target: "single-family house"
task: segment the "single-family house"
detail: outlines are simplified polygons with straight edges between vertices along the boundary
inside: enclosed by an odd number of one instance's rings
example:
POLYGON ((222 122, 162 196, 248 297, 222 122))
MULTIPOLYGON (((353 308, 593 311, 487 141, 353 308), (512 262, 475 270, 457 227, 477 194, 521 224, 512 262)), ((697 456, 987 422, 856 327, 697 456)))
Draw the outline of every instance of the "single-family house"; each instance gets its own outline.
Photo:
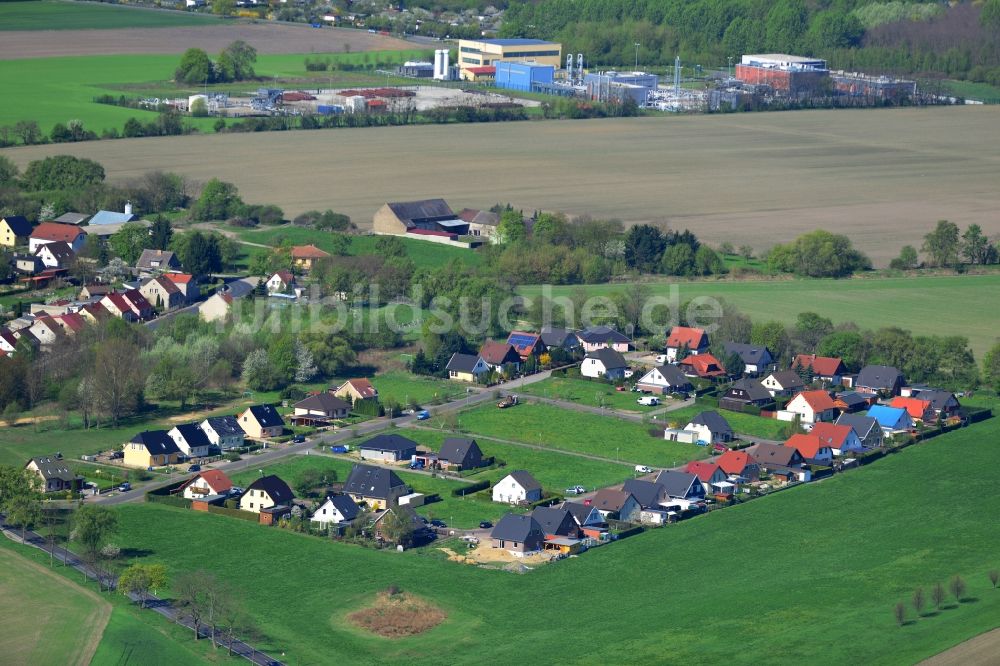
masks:
POLYGON ((530 515, 540 526, 547 539, 558 537, 578 538, 580 534, 580 529, 573 516, 567 509, 555 507, 536 507, 530 515))
POLYGON ((902 373, 894 367, 877 365, 869 365, 862 368, 853 382, 852 388, 862 393, 879 394, 889 396, 899 394, 901 387, 906 383, 902 373))
POLYGON ((947 418, 955 416, 959 414, 961 410, 961 404, 953 392, 931 389, 921 391, 916 395, 921 399, 930 401, 930 410, 933 414, 933 418, 947 418))
POLYGON ((591 504, 586 504, 578 502, 564 501, 560 506, 570 512, 578 526, 582 528, 600 527, 606 523, 599 510, 591 504))
POLYGON ((884 435, 879 423, 873 418, 864 414, 852 413, 846 413, 840 415, 836 421, 836 425, 844 425, 849 426, 853 429, 865 448, 877 448, 882 446, 884 435))
POLYGON ((47 456, 32 457, 24 467, 37 476, 37 487, 43 492, 77 491, 82 487, 83 477, 73 472, 61 457, 47 456))
POLYGON ((461 470, 469 470, 483 466, 483 454, 478 444, 474 439, 460 438, 447 438, 442 444, 438 456, 439 462, 450 467, 456 467, 461 470))
POLYGON ((505 549, 515 556, 520 556, 542 550, 545 540, 545 534, 538 522, 530 515, 520 515, 508 513, 501 518, 494 527, 490 535, 492 548, 505 549))
POLYGON ((144 469, 154 467, 177 464, 180 460, 182 453, 174 441, 165 430, 143 431, 132 438, 129 443, 125 444, 123 451, 123 462, 125 466, 144 469))
POLYGON ((582 362, 580 370, 581 375, 592 378, 602 378, 612 381, 623 379, 628 365, 621 353, 610 348, 602 348, 587 353, 582 362))
POLYGON ((714 410, 706 410, 696 415, 683 429, 697 433, 698 441, 714 444, 731 442, 734 437, 733 429, 725 418, 714 410))
POLYGON ((224 451, 230 449, 244 446, 245 433, 235 416, 221 416, 219 417, 210 417, 201 422, 200 426, 212 445, 224 451))
POLYGON ((544 352, 546 348, 539 334, 520 331, 512 331, 509 335, 506 342, 512 346, 518 354, 522 361, 525 360, 530 356, 538 356, 544 352))
POLYGON ((68 268, 76 258, 76 254, 68 243, 60 241, 43 244, 37 252, 37 256, 44 267, 49 268, 68 268))
POLYGON ((194 276, 188 273, 176 272, 166 272, 162 277, 170 281, 181 293, 185 304, 189 304, 197 301, 200 296, 200 289, 194 276))
POLYGON ((269 293, 285 293, 295 285, 295 277, 288 271, 284 270, 280 270, 271 275, 266 282, 266 288, 269 293))
POLYGON ((884 434, 889 435, 897 433, 910 431, 914 426, 913 421, 908 412, 902 408, 896 408, 885 405, 874 405, 868 410, 867 415, 875 419, 879 424, 884 434))
POLYGON ((397 434, 379 434, 359 446, 359 454, 361 459, 377 460, 383 462, 397 462, 411 459, 417 452, 417 443, 407 438, 397 434))
POLYGON ((489 368, 498 370, 502 369, 506 366, 520 367, 521 359, 513 346, 507 343, 487 339, 483 344, 479 352, 479 356, 482 360, 489 368))
POLYGON ((43 270, 44 267, 41 260, 37 255, 25 254, 13 254, 15 268, 17 272, 32 275, 43 270))
POLYGON ((229 293, 217 292, 201 303, 198 307, 198 311, 201 318, 208 322, 212 322, 224 320, 228 317, 235 299, 229 293))
POLYGON ((76 312, 67 313, 53 316, 52 319, 57 325, 61 327, 62 331, 68 335, 73 335, 80 332, 86 327, 87 321, 83 316, 76 312))
POLYGON ((254 513, 260 513, 264 510, 279 507, 290 507, 294 494, 286 482, 276 475, 267 475, 259 478, 249 485, 246 491, 240 498, 240 509, 254 513))
POLYGON ((377 400, 379 395, 377 390, 368 379, 364 378, 348 379, 333 391, 333 395, 353 404, 359 401, 368 400, 377 400))
POLYGON ((154 317, 154 309, 147 299, 142 295, 138 289, 129 289, 121 294, 122 299, 126 303, 138 320, 145 321, 154 317))
POLYGON ((138 290, 152 306, 161 311, 174 309, 183 305, 186 299, 180 289, 170 280, 162 276, 158 276, 145 280, 138 290))
POLYGON ((830 448, 834 456, 847 456, 862 451, 863 447, 861 440, 851 426, 831 423, 816 423, 810 433, 819 438, 822 443, 830 448))
POLYGON ((75 225, 68 225, 51 222, 43 222, 32 231, 29 237, 29 253, 34 255, 42 245, 54 242, 65 242, 77 253, 82 249, 87 233, 75 225))
POLYGON ((641 391, 660 394, 677 393, 688 393, 695 389, 685 374, 674 365, 656 366, 643 375, 635 385, 641 391))
POLYGON ((284 420, 272 405, 256 405, 247 408, 239 415, 239 424, 246 436, 255 439, 262 439, 280 436, 283 432, 285 425, 284 420))
POLYGON ((872 394, 864 394, 853 391, 844 391, 833 395, 834 403, 838 410, 842 413, 853 413, 866 410, 876 401, 876 397, 872 394))
POLYGON ((91 324, 97 324, 106 321, 112 316, 110 312, 99 303, 101 302, 96 302, 87 304, 81 307, 78 313, 84 320, 91 324))
POLYGON ((774 400, 769 390, 757 379, 745 377, 736 381, 728 388, 719 401, 719 407, 726 410, 745 412, 755 411, 759 413, 759 410, 773 405, 774 400))
POLYGON ((446 367, 450 379, 472 383, 479 383, 485 375, 491 372, 490 366, 477 354, 465 354, 457 352, 453 354, 446 367))
POLYGON ((799 354, 793 359, 791 367, 793 371, 805 370, 815 379, 819 380, 825 384, 840 384, 847 371, 841 358, 818 356, 814 354, 799 354))
POLYGON ((688 356, 678 362, 677 364, 687 376, 708 379, 723 377, 727 374, 725 369, 721 362, 708 352, 688 356))
POLYGON ((706 494, 731 494, 731 485, 728 481, 728 476, 724 470, 716 463, 704 461, 691 461, 684 467, 684 472, 695 475, 701 483, 704 489, 706 494))
POLYGON ((434 539, 433 534, 427 527, 421 518, 416 513, 411 506, 404 504, 389 507, 377 514, 371 524, 373 533, 376 540, 405 546, 418 545, 423 542, 434 539), (410 537, 402 536, 398 530, 388 528, 391 522, 386 518, 391 515, 396 519, 397 523, 406 526, 410 537))
POLYGON ((919 421, 934 420, 935 416, 932 410, 930 401, 923 399, 923 396, 919 397, 908 397, 896 396, 888 403, 892 407, 905 409, 910 416, 915 421, 919 421))
POLYGON ((800 392, 786 404, 785 410, 798 416, 801 423, 810 424, 826 421, 831 422, 837 417, 838 411, 835 402, 829 393, 824 390, 811 390, 800 392))
POLYGON ((730 477, 740 477, 748 481, 755 481, 759 480, 760 474, 760 466, 754 457, 745 451, 741 450, 731 450, 724 453, 715 460, 716 464, 730 477))
POLYGON ((16 349, 18 341, 17 337, 7 329, 0 329, 0 351, 4 352, 5 354, 10 355, 14 353, 16 349))
POLYGON ((669 500, 669 496, 664 486, 660 484, 645 480, 639 479, 627 479, 623 485, 622 490, 627 493, 630 493, 639 503, 641 509, 659 508, 662 503, 669 500))
POLYGON ((183 497, 187 499, 200 499, 215 495, 226 495, 232 490, 233 484, 229 477, 221 470, 209 469, 201 472, 190 479, 181 486, 183 490, 183 497))
POLYGON ((491 240, 493 243, 497 238, 497 228, 499 224, 500 216, 496 213, 492 211, 464 208, 457 215, 458 219, 468 223, 468 235, 482 237, 491 240))
POLYGON ((351 522, 360 515, 361 510, 357 503, 348 495, 329 495, 316 509, 310 518, 311 522, 320 524, 324 526, 332 524, 342 524, 351 522))
POLYGON ((829 465, 832 461, 833 455, 832 448, 816 435, 812 434, 797 433, 793 435, 785 442, 785 446, 796 449, 808 464, 825 465, 829 465))
POLYGON ((27 330, 40 342, 42 347, 49 347, 56 343, 64 334, 63 329, 50 316, 38 316, 27 330))
POLYGON ((581 343, 575 331, 565 328, 546 326, 548 327, 542 327, 540 336, 547 349, 553 349, 555 348, 570 351, 581 346, 581 343))
POLYGON ((758 443, 745 451, 757 461, 761 469, 770 473, 801 481, 809 481, 811 477, 811 472, 803 467, 805 461, 797 448, 767 443, 758 443))
POLYGON ((166 272, 179 271, 182 267, 181 263, 174 252, 168 250, 148 249, 144 249, 136 263, 136 270, 143 276, 166 272))
POLYGON ((696 502, 705 498, 705 489, 696 475, 690 473, 673 470, 662 470, 656 476, 655 483, 662 485, 665 489, 668 497, 696 502))
POLYGON ((597 509, 605 520, 610 519, 626 522, 638 522, 642 509, 640 503, 632 494, 626 491, 609 488, 603 488, 597 492, 591 501, 591 506, 597 509))
POLYGON ((410 489, 392 470, 364 464, 355 464, 343 486, 343 492, 351 497, 356 503, 364 503, 370 508, 376 510, 382 510, 397 503, 398 498, 409 493, 410 489))
POLYGON ((790 396, 803 389, 805 384, 797 372, 790 370, 774 371, 764 379, 761 383, 770 393, 773 397, 784 396, 790 396))
POLYGON ((0 218, 0 246, 11 248, 27 244, 32 233, 32 224, 23 216, 11 215, 0 218))
POLYGON ((688 355, 696 355, 706 353, 709 347, 708 335, 703 329, 683 326, 673 326, 667 336, 665 346, 665 354, 669 362, 675 362, 688 355))
POLYGON ((324 424, 331 420, 346 418, 353 407, 347 402, 328 392, 322 392, 309 396, 293 404, 293 422, 300 425, 324 424))
POLYGON ((731 342, 724 342, 724 350, 727 357, 734 355, 739 356, 744 365, 744 374, 754 376, 768 371, 774 362, 773 358, 769 350, 765 346, 731 342))
POLYGON ((604 348, 610 348, 621 353, 627 352, 633 342, 629 337, 608 326, 600 325, 590 327, 576 334, 585 352, 589 352, 604 348))
POLYGON ((108 294, 114 292, 113 286, 108 284, 89 284, 82 287, 78 297, 81 301, 89 301, 98 300, 108 294))
POLYGON ((188 423, 176 426, 169 431, 168 434, 183 454, 189 458, 198 458, 208 456, 211 447, 211 443, 206 434, 196 423, 188 423))
POLYGON ((502 503, 514 504, 535 502, 542 499, 542 486, 530 473, 524 470, 514 470, 497 482, 492 489, 492 501, 502 503))
POLYGON ((299 246, 293 246, 291 249, 291 258, 295 266, 307 271, 312 269, 315 262, 319 260, 330 258, 331 254, 311 244, 299 246))

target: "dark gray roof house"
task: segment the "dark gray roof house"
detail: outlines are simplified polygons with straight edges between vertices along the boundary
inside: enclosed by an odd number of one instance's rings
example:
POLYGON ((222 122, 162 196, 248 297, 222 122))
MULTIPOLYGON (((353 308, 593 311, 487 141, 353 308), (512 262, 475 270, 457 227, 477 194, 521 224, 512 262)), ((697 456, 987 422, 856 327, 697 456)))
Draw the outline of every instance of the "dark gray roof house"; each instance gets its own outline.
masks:
POLYGON ((363 464, 356 464, 344 484, 343 492, 358 496, 386 500, 405 492, 406 485, 392 470, 363 464))
POLYGON ((768 349, 764 346, 732 342, 724 342, 724 350, 727 355, 735 354, 739 356, 745 366, 754 366, 758 372, 773 363, 773 358, 768 349))
POLYGON ((759 380, 751 378, 742 378, 731 385, 720 400, 720 406, 727 409, 727 403, 737 403, 745 405, 764 405, 772 402, 773 398, 771 394, 763 385, 759 380))
POLYGON ((861 369, 854 382, 854 387, 859 389, 873 391, 887 391, 895 393, 905 382, 903 375, 898 369, 890 366, 868 365, 861 369))
POLYGON ((788 392, 801 390, 805 385, 800 375, 795 370, 784 370, 774 372, 769 376, 781 386, 782 390, 788 392))
POLYGON ((64 486, 74 484, 83 478, 74 473, 61 458, 57 458, 50 456, 32 457, 27 465, 33 464, 37 469, 37 473, 45 482, 48 490, 48 481, 58 481, 64 486))
POLYGON ((240 426, 237 418, 233 416, 222 416, 218 417, 210 417, 205 420, 218 435, 223 437, 228 435, 233 436, 245 435, 244 429, 240 426))
POLYGON ((758 461, 758 463, 765 468, 770 469, 776 466, 779 468, 789 468, 799 466, 805 461, 797 449, 793 447, 766 443, 761 443, 755 445, 746 450, 758 461))
POLYGON ((668 498, 668 493, 662 484, 636 479, 628 479, 623 486, 623 491, 630 493, 637 499, 641 507, 645 509, 648 508, 659 507, 660 503, 668 498))
POLYGON ((330 495, 327 499, 339 513, 343 516, 346 521, 354 520, 361 512, 360 508, 352 498, 346 495, 330 495))
POLYGON ((577 333, 578 339, 588 344, 611 343, 631 343, 631 339, 622 333, 610 327, 603 325, 590 327, 577 333))
POLYGON ((425 222, 452 219, 457 217, 445 200, 439 198, 434 199, 406 202, 393 202, 386 204, 400 220, 411 222, 417 226, 425 222))
POLYGON ((270 498, 276 506, 285 505, 289 504, 295 496, 289 486, 279 477, 275 475, 269 475, 257 479, 247 487, 247 492, 257 490, 265 492, 270 498))
POLYGON ((603 364, 605 373, 615 369, 627 368, 628 364, 621 353, 607 347, 586 353, 586 359, 598 359, 603 364))
POLYGON ((445 370, 470 374, 474 374, 477 365, 479 364, 480 356, 476 354, 466 354, 455 352, 452 356, 447 365, 445 370))
POLYGON ((569 511, 578 525, 593 524, 603 522, 603 519, 593 506, 584 504, 580 502, 564 501, 560 507, 569 511), (595 517, 601 519, 596 521, 595 517))
POLYGON ((930 401, 930 408, 936 412, 952 412, 957 410, 961 407, 960 403, 954 394, 948 391, 933 389, 928 390, 921 390, 916 395, 917 399, 930 401))
POLYGON ((416 454, 417 447, 417 443, 407 438, 397 434, 380 434, 365 442, 359 446, 359 449, 373 451, 381 453, 392 453, 396 455, 397 459, 407 458, 416 454))
POLYGON ((443 443, 438 455, 439 460, 446 460, 452 464, 460 465, 463 470, 472 469, 481 466, 483 461, 482 451, 475 440, 464 438, 448 438, 443 443))
POLYGON ((174 441, 165 430, 153 430, 140 432, 132 438, 131 442, 144 445, 150 456, 180 454, 181 452, 174 441))
POLYGON ((297 410, 304 410, 311 414, 321 414, 329 418, 334 418, 347 413, 351 410, 352 405, 328 392, 321 392, 310 396, 294 404, 293 408, 297 410))
POLYGON ((576 537, 579 533, 579 529, 573 515, 567 510, 563 508, 543 507, 537 507, 531 512, 531 517, 536 520, 546 536, 565 536, 576 537))
POLYGON ((248 408, 261 427, 266 428, 284 426, 285 424, 284 420, 272 405, 256 405, 248 408))
POLYGON ((136 264, 136 268, 141 271, 161 271, 176 270, 181 268, 181 264, 174 252, 165 250, 144 249, 136 264))
POLYGON ((872 417, 866 415, 855 413, 843 413, 836 420, 836 425, 845 425, 851 427, 862 441, 865 441, 873 431, 881 433, 881 428, 877 420, 872 417))
POLYGON ((853 391, 844 391, 833 396, 835 400, 843 403, 845 412, 855 412, 865 410, 869 405, 870 395, 861 394, 853 391))
POLYGON ((669 497, 681 499, 699 499, 704 497, 705 491, 698 477, 693 474, 672 470, 663 470, 656 475, 655 483, 663 486, 669 497))
POLYGON ((210 447, 211 443, 206 433, 202 430, 198 424, 194 423, 181 424, 176 426, 177 431, 178 431, 190 448, 210 447))
POLYGON ((10 228, 11 232, 17 237, 26 238, 32 234, 33 228, 31 224, 26 217, 18 215, 11 215, 9 216, 0 216, 0 219, 4 220, 10 228))
POLYGON ((713 435, 723 434, 727 434, 731 437, 734 434, 732 428, 726 419, 717 412, 712 410, 708 410, 700 413, 691 419, 690 424, 706 426, 713 435))
POLYGON ((541 338, 546 347, 553 348, 571 349, 580 345, 580 341, 575 331, 566 328, 548 327, 542 327, 540 334, 541 338))
POLYGON ((493 541, 526 544, 524 550, 535 550, 541 547, 545 539, 545 534, 540 524, 530 515, 521 515, 508 513, 501 518, 494 527, 490 536, 493 541))
POLYGON ((507 475, 511 477, 526 491, 541 490, 542 486, 527 470, 514 470, 507 475))

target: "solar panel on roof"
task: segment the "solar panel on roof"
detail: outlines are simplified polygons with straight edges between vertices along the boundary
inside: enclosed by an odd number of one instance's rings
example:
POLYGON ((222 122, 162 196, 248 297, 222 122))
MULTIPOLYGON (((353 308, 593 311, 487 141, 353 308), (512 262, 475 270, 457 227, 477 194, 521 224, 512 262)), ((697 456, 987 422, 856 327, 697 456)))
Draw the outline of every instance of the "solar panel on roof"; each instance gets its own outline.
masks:
POLYGON ((537 338, 535 336, 523 335, 511 335, 508 339, 508 343, 518 347, 523 346, 530 346, 535 343, 537 338))

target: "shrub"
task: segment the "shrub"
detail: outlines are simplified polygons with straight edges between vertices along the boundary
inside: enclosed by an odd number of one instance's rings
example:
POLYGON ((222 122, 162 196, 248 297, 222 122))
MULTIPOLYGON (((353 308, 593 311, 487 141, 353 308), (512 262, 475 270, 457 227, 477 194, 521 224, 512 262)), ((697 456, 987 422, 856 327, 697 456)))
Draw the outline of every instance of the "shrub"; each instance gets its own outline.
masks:
POLYGON ((459 497, 475 493, 476 492, 490 488, 491 484, 489 480, 483 480, 454 489, 451 492, 452 496, 459 497))

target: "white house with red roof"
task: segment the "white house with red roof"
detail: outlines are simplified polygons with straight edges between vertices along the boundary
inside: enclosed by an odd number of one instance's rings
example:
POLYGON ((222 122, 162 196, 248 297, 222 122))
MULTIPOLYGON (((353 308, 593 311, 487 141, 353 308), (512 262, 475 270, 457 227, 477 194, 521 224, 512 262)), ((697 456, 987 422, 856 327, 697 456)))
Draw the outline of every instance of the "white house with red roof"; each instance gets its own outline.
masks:
POLYGON ((225 473, 220 470, 211 469, 203 471, 183 484, 183 497, 189 499, 200 499, 207 496, 228 494, 233 487, 233 483, 225 473))
POLYGON ((812 373, 813 377, 827 383, 840 384, 843 377, 847 372, 841 358, 818 356, 814 354, 799 354, 793 360, 791 369, 796 370, 800 368, 808 369, 812 373))
POLYGON ((199 305, 198 310, 200 317, 208 322, 213 322, 223 320, 229 315, 234 299, 229 293, 217 292, 199 305))
POLYGON ((834 456, 842 456, 863 451, 863 445, 858 435, 852 427, 847 425, 839 425, 832 423, 821 422, 814 425, 810 433, 818 437, 823 444, 830 447, 834 456))
POLYGON ((107 295, 101 299, 100 304, 102 306, 115 317, 123 319, 130 322, 138 321, 139 317, 132 309, 130 304, 121 293, 116 292, 107 295))
POLYGON ((33 230, 29 238, 29 251, 33 256, 43 244, 55 242, 65 242, 72 248, 74 252, 78 252, 82 249, 86 235, 85 231, 74 225, 44 222, 33 230))
POLYGON ((666 340, 666 357, 669 362, 675 362, 681 354, 681 350, 686 350, 688 354, 695 355, 706 352, 709 347, 708 335, 703 329, 683 326, 673 326, 666 340))
POLYGON ((75 312, 52 316, 52 320, 67 334, 72 335, 83 330, 86 326, 87 321, 83 316, 75 312))
POLYGON ((840 412, 831 396, 826 390, 810 390, 800 392, 788 403, 783 411, 790 421, 797 415, 801 423, 812 424, 824 421, 834 421, 840 412))
POLYGON ((173 283, 181 292, 186 302, 189 303, 196 301, 200 295, 200 289, 193 275, 185 273, 179 273, 169 272, 162 276, 173 283))
POLYGON ((332 391, 333 395, 344 400, 351 402, 362 400, 378 399, 378 391, 367 378, 357 378, 355 379, 349 379, 332 391))
POLYGON ((760 474, 760 466, 756 459, 750 454, 745 451, 729 450, 716 459, 715 463, 727 474, 727 477, 740 477, 749 481, 755 481, 759 480, 760 474))
POLYGON ((281 270, 274 273, 266 282, 266 288, 269 293, 281 293, 286 292, 295 285, 295 277, 288 271, 281 270))
POLYGON ((170 280, 163 276, 157 276, 144 281, 140 286, 139 291, 147 302, 162 310, 170 310, 183 305, 186 299, 179 288, 170 280))
POLYGON ((732 492, 733 485, 727 481, 728 477, 724 470, 716 463, 704 461, 690 461, 684 469, 685 472, 696 475, 702 484, 706 493, 712 494, 722 492, 727 494, 732 492))
POLYGON ((794 448, 808 462, 823 465, 828 465, 832 463, 833 455, 832 448, 818 437, 818 435, 799 433, 794 435, 785 442, 786 447, 794 448))

